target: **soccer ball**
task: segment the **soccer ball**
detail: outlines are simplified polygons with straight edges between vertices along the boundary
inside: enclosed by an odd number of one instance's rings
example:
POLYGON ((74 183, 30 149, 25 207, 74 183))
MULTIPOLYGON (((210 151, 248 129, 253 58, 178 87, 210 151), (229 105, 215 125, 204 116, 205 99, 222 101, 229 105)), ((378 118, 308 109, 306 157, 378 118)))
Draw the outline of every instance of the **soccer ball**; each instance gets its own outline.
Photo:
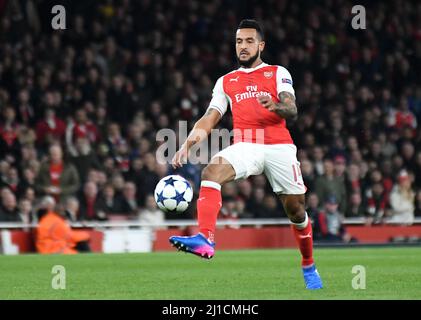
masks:
POLYGON ((179 175, 170 175, 161 179, 156 186, 154 193, 155 200, 157 204, 160 209, 166 212, 176 212, 180 213, 185 211, 188 207, 191 201, 193 196, 193 192, 192 188, 190 184, 186 179, 179 175))

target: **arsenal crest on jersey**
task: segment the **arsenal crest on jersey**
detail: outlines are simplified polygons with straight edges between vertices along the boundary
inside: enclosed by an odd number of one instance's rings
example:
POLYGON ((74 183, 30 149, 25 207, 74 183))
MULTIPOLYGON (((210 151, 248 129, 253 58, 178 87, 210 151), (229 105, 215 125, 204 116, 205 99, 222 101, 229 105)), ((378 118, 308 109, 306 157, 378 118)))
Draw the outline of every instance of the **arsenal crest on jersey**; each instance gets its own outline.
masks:
POLYGON ((264 71, 264 76, 268 79, 272 78, 273 74, 273 71, 266 71, 265 73, 264 71))

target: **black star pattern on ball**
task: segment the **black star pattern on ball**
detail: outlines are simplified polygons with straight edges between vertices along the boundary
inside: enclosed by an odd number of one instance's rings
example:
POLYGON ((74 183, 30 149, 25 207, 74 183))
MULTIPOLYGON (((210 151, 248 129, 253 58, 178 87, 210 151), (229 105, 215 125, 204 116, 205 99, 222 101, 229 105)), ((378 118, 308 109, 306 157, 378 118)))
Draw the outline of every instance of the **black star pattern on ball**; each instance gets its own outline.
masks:
POLYGON ((184 197, 184 195, 185 191, 184 191, 181 193, 180 194, 177 190, 176 192, 176 196, 172 198, 175 200, 176 200, 177 204, 178 204, 183 201, 186 201, 184 197))
POLYGON ((174 186, 174 182, 177 181, 171 177, 169 178, 165 180, 164 179, 165 185, 170 185, 174 186))
POLYGON ((157 193, 157 198, 158 196, 157 203, 162 203, 165 199, 165 197, 163 195, 163 191, 159 192, 161 193, 157 193))

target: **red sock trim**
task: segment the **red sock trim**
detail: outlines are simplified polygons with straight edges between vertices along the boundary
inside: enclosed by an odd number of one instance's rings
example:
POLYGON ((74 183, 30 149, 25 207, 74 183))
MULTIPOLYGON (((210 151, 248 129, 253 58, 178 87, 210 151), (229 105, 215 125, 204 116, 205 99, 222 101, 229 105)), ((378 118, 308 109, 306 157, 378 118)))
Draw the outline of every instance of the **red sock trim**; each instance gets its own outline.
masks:
POLYGON ((314 262, 313 255, 313 241, 312 226, 309 220, 307 226, 303 229, 298 229, 293 225, 291 226, 297 243, 302 256, 302 266, 305 267, 311 266, 314 262))
POLYGON ((209 240, 214 241, 214 237, 216 226, 217 217, 219 212, 222 205, 222 199, 220 190, 218 190, 212 187, 201 186, 197 203, 198 222, 199 226, 199 231, 206 236, 209 240))

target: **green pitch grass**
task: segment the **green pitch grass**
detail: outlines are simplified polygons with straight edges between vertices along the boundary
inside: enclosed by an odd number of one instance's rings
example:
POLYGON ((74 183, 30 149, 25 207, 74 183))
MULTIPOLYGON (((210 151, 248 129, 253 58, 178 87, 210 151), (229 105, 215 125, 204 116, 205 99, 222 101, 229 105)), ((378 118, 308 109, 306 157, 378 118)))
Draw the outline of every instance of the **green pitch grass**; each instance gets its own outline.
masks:
POLYGON ((193 255, 175 252, 139 254, 84 254, 73 256, 42 256, 38 255, 0 256, 0 299, 178 299, 261 299, 421 299, 421 248, 350 248, 348 249, 315 249, 315 256, 318 268, 324 282, 325 288, 318 291, 305 290, 299 263, 300 258, 297 250, 265 250, 219 251, 213 260, 209 261, 202 260, 193 255), (366 290, 356 290, 352 289, 352 267, 359 264, 366 268, 366 290), (54 290, 51 285, 53 277, 52 270, 53 265, 63 265, 66 271, 66 290, 54 290))

